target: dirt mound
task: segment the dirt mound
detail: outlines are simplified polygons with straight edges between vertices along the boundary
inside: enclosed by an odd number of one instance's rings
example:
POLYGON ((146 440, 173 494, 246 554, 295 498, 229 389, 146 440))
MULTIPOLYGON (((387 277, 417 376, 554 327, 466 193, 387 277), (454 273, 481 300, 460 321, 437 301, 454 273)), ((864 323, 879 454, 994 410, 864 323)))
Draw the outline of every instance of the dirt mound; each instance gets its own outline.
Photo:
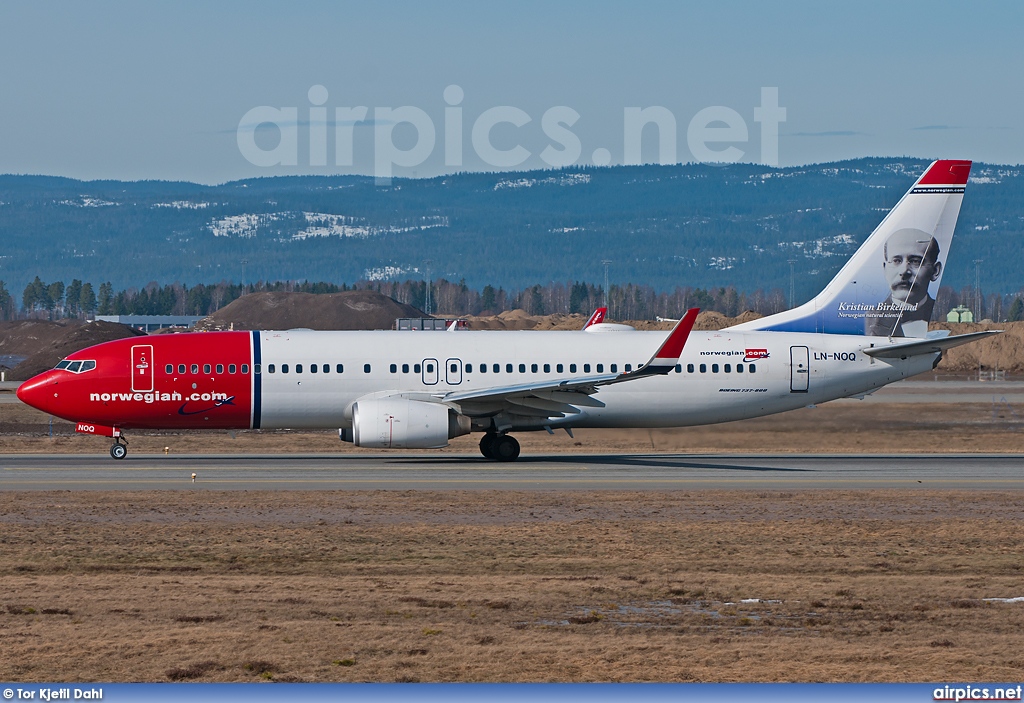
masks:
MULTIPOLYGON (((532 316, 520 309, 510 310, 495 316, 467 317, 469 329, 475 330, 581 330, 589 316, 578 314, 557 314, 542 316, 532 316)), ((734 318, 727 317, 717 312, 701 312, 694 327, 699 330, 716 330, 762 317, 751 311, 747 311, 734 318)), ((670 330, 675 323, 671 321, 631 320, 623 322, 632 326, 639 330, 670 330)))
POLYGON ((9 380, 22 381, 27 380, 33 376, 54 367, 59 361, 70 354, 90 346, 104 342, 135 336, 146 336, 142 333, 124 325, 105 322, 92 322, 92 323, 75 326, 69 331, 65 329, 63 336, 51 341, 23 361, 8 374, 9 380))
POLYGON ((81 326, 84 322, 77 320, 64 320, 56 322, 37 320, 17 320, 6 322, 0 322, 0 358, 16 358, 23 359, 56 342, 71 330, 81 326))
POLYGON ((400 303, 375 291, 360 290, 329 294, 274 292, 254 293, 241 297, 198 323, 195 329, 204 331, 233 329, 249 330, 253 329, 278 330, 305 328, 320 330, 356 330, 393 329, 396 318, 409 317, 428 317, 423 312, 412 306, 400 303))
POLYGON ((941 371, 960 373, 978 372, 979 366, 984 370, 1004 370, 1013 374, 1024 373, 1024 322, 986 323, 956 323, 934 322, 929 325, 930 330, 949 330, 952 335, 956 335, 985 330, 1004 330, 1003 334, 948 350, 944 352, 942 360, 937 368, 941 371))

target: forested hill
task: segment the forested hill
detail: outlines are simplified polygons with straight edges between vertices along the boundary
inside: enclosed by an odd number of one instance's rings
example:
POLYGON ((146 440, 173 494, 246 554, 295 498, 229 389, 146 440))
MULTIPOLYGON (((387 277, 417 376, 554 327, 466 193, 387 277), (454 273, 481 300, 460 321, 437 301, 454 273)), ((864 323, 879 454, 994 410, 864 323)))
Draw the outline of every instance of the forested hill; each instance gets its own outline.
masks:
MULTIPOLYGON (((751 164, 618 167, 492 174, 465 174, 421 180, 395 180, 389 188, 362 177, 285 177, 248 180, 212 186, 175 182, 86 182, 54 177, 0 176, 0 279, 16 292, 37 275, 43 279, 109 281, 117 288, 174 282, 285 280, 354 281, 365 278, 416 278, 429 269, 433 278, 463 279, 471 286, 519 287, 553 281, 603 281, 602 260, 610 260, 610 282, 646 284, 662 290, 683 286, 708 288, 733 285, 742 292, 789 287, 789 259, 795 259, 797 298, 809 298, 824 284, 927 166, 925 160, 873 158, 778 170, 751 164)), ((943 283, 957 289, 974 283, 974 260, 981 259, 984 291, 1012 293, 1024 286, 1024 182, 1020 168, 975 164, 943 283)))

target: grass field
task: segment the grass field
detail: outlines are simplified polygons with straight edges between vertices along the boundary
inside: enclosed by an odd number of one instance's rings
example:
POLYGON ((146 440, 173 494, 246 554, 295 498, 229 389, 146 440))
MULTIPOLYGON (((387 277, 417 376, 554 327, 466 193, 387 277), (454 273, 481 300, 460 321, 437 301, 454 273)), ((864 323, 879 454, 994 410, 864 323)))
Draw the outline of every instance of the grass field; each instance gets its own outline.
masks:
POLYGON ((1018 680, 1024 667, 1024 604, 985 599, 1024 597, 1024 502, 1021 495, 972 492, 617 493, 473 492, 90 492, 0 492, 0 680, 165 681, 894 681, 1018 680))
MULTIPOLYGON (((15 681, 876 681, 1020 680, 1024 671, 1024 603, 992 600, 1024 597, 1024 492, 917 492, 440 492, 370 491, 356 492, 0 492, 0 679, 15 681)), ((1020 452, 1024 446, 1024 413, 1005 403, 844 402, 753 420, 696 428, 519 435, 525 454, 560 452, 867 452, 1020 452)), ((130 433, 132 452, 360 452, 329 432, 149 433, 130 433)), ((14 402, 0 403, 0 452, 106 453, 109 439, 73 436, 71 424, 56 421, 50 438, 48 417, 14 402)), ((477 438, 457 438, 448 452, 474 451, 477 438)))

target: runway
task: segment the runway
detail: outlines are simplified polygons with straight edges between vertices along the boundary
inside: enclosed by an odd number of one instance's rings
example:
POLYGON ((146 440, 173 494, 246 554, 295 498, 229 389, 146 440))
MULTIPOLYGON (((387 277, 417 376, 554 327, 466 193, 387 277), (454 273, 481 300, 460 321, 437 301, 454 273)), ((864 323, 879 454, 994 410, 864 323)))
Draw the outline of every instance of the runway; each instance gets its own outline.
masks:
POLYGON ((672 490, 705 489, 772 490, 842 490, 899 489, 1016 491, 1024 488, 1024 454, 964 455, 551 455, 525 456, 513 464, 499 464, 471 454, 289 455, 134 455, 119 463, 104 455, 0 455, 0 490, 512 490, 535 491, 574 490, 672 490))

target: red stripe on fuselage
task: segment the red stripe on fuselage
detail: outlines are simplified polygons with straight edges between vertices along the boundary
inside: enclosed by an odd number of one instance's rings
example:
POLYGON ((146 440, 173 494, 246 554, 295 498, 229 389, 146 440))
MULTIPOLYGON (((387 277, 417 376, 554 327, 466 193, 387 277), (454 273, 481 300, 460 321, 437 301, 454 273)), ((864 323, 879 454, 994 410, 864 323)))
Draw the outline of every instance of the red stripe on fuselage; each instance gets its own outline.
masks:
POLYGON ((242 429, 250 427, 253 379, 251 332, 213 332, 158 335, 145 338, 144 343, 152 346, 153 392, 132 391, 133 356, 132 347, 140 345, 140 338, 118 340, 94 346, 68 356, 68 360, 95 360, 96 369, 80 374, 54 369, 31 379, 19 389, 19 398, 41 410, 75 422, 86 422, 122 428, 201 429, 242 429), (235 373, 228 372, 233 364, 235 373))

